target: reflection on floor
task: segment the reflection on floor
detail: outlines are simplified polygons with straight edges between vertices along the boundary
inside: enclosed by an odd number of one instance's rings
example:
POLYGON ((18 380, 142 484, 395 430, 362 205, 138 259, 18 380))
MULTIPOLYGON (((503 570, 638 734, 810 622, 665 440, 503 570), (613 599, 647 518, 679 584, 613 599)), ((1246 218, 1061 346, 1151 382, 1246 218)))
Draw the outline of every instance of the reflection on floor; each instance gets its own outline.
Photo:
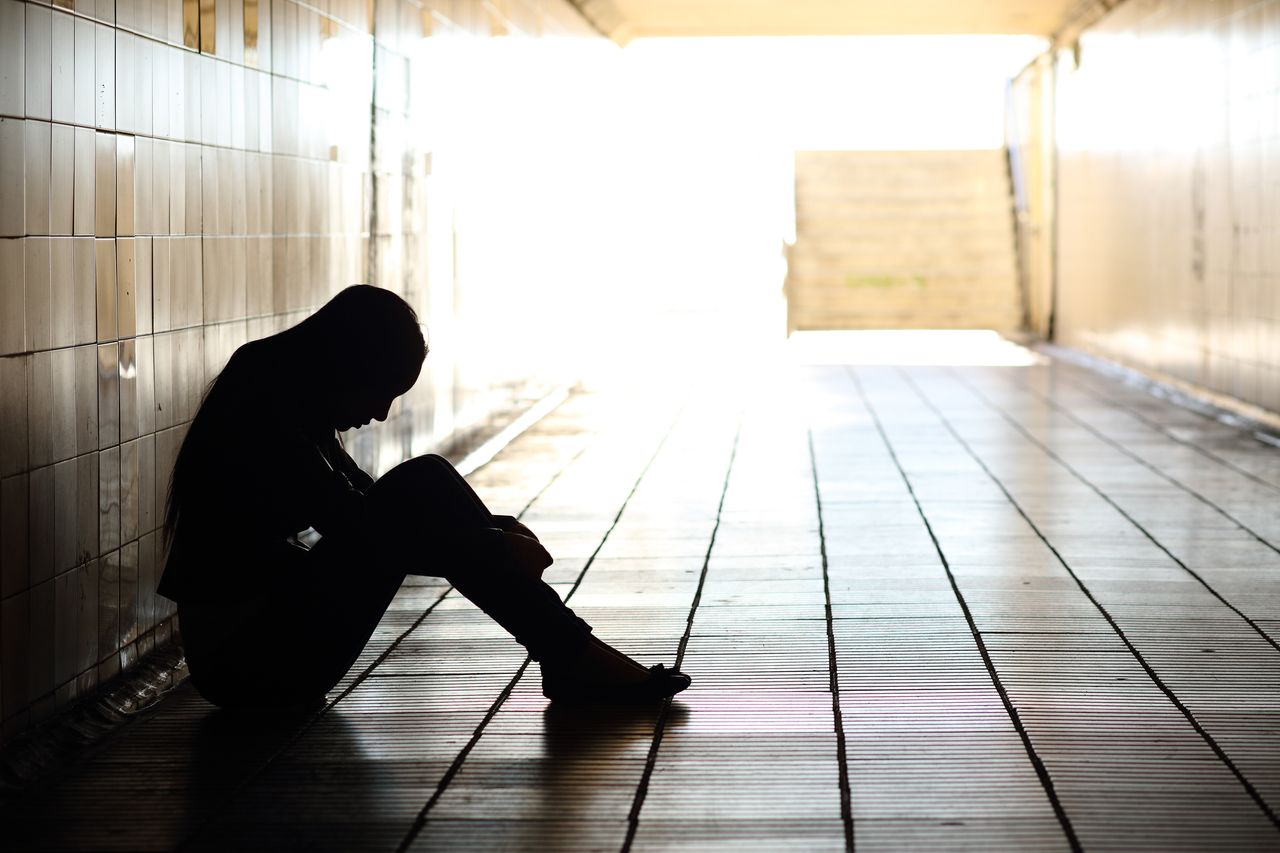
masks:
MULTIPOLYGON (((497 509, 519 511, 559 557, 549 575, 603 636, 648 662, 680 660, 695 685, 664 709, 591 713, 548 707, 518 647, 440 582, 407 584, 366 654, 323 709, 303 719, 246 723, 216 713, 186 688, 5 817, 6 849, 609 850, 881 850, 1261 850, 1280 846, 1280 452, 1245 432, 1061 361, 1013 366, 807 366, 747 394, 605 413, 598 396, 574 397, 471 478, 497 509)), ((281 666, 306 649, 281 650, 281 666)))

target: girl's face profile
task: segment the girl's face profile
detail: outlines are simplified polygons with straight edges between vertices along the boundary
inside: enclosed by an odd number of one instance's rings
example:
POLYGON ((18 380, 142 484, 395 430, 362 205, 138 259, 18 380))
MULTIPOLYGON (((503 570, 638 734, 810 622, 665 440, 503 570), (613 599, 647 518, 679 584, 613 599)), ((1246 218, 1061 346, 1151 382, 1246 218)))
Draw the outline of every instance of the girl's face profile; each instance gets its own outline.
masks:
POLYGON ((343 431, 362 427, 373 421, 384 422, 391 406, 397 398, 408 391, 416 381, 421 364, 407 386, 396 387, 386 381, 385 377, 367 372, 346 373, 335 383, 330 412, 331 426, 339 431, 343 431))

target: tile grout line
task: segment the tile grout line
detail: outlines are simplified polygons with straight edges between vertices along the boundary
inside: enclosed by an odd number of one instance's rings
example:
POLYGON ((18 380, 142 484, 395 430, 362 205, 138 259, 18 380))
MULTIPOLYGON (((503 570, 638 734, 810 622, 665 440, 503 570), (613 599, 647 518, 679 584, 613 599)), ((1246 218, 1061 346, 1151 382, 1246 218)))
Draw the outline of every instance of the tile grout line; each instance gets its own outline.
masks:
MULTIPOLYGON (((429 812, 439 800, 461 769, 466 759, 479 741, 488 725, 511 694, 531 663, 531 658, 526 655, 519 668, 491 705, 471 736, 447 769, 432 794, 417 815, 403 839, 396 849, 396 853, 406 852, 428 822, 429 812)), ((586 573, 618 524, 625 510, 680 419, 682 412, 676 415, 657 443, 653 452, 640 472, 606 532, 584 565, 565 597, 566 603, 581 585, 586 573)), ((525 509, 532 505, 532 499, 525 509)))
MULTIPOLYGON (((226 796, 222 808, 215 811, 186 837, 180 840, 174 849, 181 850, 196 840, 200 833, 214 824, 224 809, 231 804, 238 795, 268 770, 271 765, 300 740, 343 699, 349 695, 372 675, 374 669, 386 660, 397 647, 411 634, 418 629, 430 614, 453 590, 452 585, 448 585, 411 625, 391 642, 332 702, 328 702, 306 722, 304 726, 282 746, 273 753, 226 796)), ((517 514, 517 518, 522 517, 539 497, 547 491, 590 446, 592 441, 588 440, 535 494, 517 514)))
POLYGON ((1018 503, 1002 482, 959 434, 948 420, 903 371, 905 380, 926 406, 930 409, 967 453, 982 469, 1075 582, 1080 590, 1097 609, 1155 685, 1176 708, 1235 777, 1273 826, 1280 830, 1280 818, 1265 801, 1253 784, 1249 781, 1217 742, 1162 679, 1128 637, 1112 615, 1097 599, 1040 529, 1018 503))
MULTIPOLYGON (((1045 394, 1022 383, 1015 387, 1042 400, 1054 409, 1059 411, 1104 442, 1121 452, 1166 481, 1197 499, 1252 536, 1269 549, 1280 555, 1280 546, 1274 544, 1206 496, 1161 469, 1100 430, 1045 394)), ((961 378, 957 375, 960 381, 980 396, 991 406, 995 407, 984 394, 967 379, 961 378)), ((1084 478, 1077 474, 1077 477, 1088 485, 1084 478)))
MULTIPOLYGON (((1279 652, 1280 644, 1263 630, 1254 620, 1229 601, 1194 570, 1155 537, 1149 530, 1073 466, 1032 434, 970 382, 957 374, 956 378, 987 406, 997 412, 1031 442, 1106 502, 1214 597, 1248 624, 1261 638, 1279 652)), ((1051 400, 1042 398, 1056 410, 1061 411, 1092 434, 1175 486, 1185 491, 1213 509, 1268 548, 1280 554, 1280 548, 1274 545, 1201 494, 1179 482, 1097 430, 1051 400)))
POLYGON ((824 600, 830 673, 830 690, 832 694, 833 724, 836 736, 837 757, 842 819, 847 853, 853 853, 855 845, 847 746, 841 705, 837 655, 830 587, 829 566, 825 537, 822 500, 812 431, 811 427, 806 429, 808 448, 813 480, 823 578, 824 600))
MULTIPOLYGON (((715 521, 688 616, 685 630, 678 645, 674 666, 678 671, 682 663, 691 635, 694 619, 698 608, 708 572, 710 559, 721 522, 725 501, 742 431, 743 417, 740 413, 731 447, 715 521)), ((673 700, 670 696, 662 702, 654 728, 654 735, 627 819, 627 831, 619 853, 629 853, 638 830, 640 813, 644 804, 664 735, 667 717, 673 700)))
POLYGON ((967 623, 988 674, 1015 729, 1023 743, 1024 748, 1068 843, 1073 853, 1082 853, 1083 848, 1057 793, 1055 786, 1046 766, 1036 751, 1029 734, 1001 679, 970 609, 937 537, 914 490, 909 477, 902 466, 875 408, 866 394, 856 370, 846 367, 860 398, 870 415, 878 433, 914 504, 942 564, 950 585, 967 623))
MULTIPOLYGON (((1065 381, 1081 392, 1108 406, 1119 409, 1172 441, 1189 448, 1220 465, 1266 488, 1280 491, 1279 485, 1236 465, 1230 461, 1195 443, 1179 437, 1160 424, 1150 419, 1135 408, 1119 402, 1114 398, 1106 396, 1075 377, 1066 377, 1065 381)), ((1231 426, 1212 416, 1183 406, 1179 407, 1210 420, 1217 426, 1231 426)), ((1170 405, 1178 406, 1177 401, 1165 400, 1153 394, 1151 396, 1170 405)), ((1232 428, 1238 430, 1242 429, 1237 426, 1232 428)))

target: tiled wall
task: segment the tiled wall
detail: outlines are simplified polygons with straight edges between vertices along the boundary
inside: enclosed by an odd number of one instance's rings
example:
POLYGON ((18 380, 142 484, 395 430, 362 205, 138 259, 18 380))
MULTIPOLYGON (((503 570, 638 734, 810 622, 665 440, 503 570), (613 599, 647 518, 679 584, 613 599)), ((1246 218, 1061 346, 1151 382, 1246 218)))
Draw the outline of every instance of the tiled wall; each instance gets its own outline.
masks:
POLYGON ((1083 34, 1076 63, 1068 51, 1058 63, 1059 230, 1058 335, 1062 341, 1142 369, 1155 371, 1280 413, 1280 0, 1130 0, 1083 34))
MULTIPOLYGON (((434 354, 422 379, 387 423, 352 438, 355 455, 374 472, 448 439, 455 430, 528 390, 536 358, 476 367, 454 346, 472 292, 500 299, 517 285, 469 272, 465 245, 484 245, 484 227, 456 220, 466 193, 442 166, 468 142, 467 117, 485 105, 470 104, 450 66, 495 37, 578 36, 601 42, 562 0, 438 0, 320 0, 63 0, 54 4, 0 0, 0 540, 0 710, 6 737, 107 679, 171 637, 173 607, 153 593, 163 556, 158 530, 172 458, 204 387, 238 344, 291 325, 346 284, 369 280, 407 295, 429 324, 434 354), (446 142, 435 128, 444 120, 454 123, 446 142)), ((469 344, 480 351, 501 333, 476 326, 469 344)))
POLYGON ((1013 189, 1019 285, 1021 292, 1025 326, 1043 338, 1052 337, 1054 254, 1053 244, 1054 234, 1054 64, 1052 52, 1046 52, 1031 62, 1011 81, 1006 98, 1006 143, 1013 189))

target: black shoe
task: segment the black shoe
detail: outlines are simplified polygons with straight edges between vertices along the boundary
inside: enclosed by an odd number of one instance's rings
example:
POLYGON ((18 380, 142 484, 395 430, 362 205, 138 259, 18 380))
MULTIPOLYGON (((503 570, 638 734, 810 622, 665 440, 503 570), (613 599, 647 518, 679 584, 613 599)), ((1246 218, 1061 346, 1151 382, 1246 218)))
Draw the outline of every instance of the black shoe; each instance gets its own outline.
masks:
POLYGON ((691 683, 691 677, 674 669, 667 669, 662 663, 649 668, 649 677, 637 683, 607 686, 587 684, 555 676, 550 676, 544 671, 542 684, 544 696, 554 702, 573 704, 621 704, 626 705, 654 703, 685 690, 691 683))

